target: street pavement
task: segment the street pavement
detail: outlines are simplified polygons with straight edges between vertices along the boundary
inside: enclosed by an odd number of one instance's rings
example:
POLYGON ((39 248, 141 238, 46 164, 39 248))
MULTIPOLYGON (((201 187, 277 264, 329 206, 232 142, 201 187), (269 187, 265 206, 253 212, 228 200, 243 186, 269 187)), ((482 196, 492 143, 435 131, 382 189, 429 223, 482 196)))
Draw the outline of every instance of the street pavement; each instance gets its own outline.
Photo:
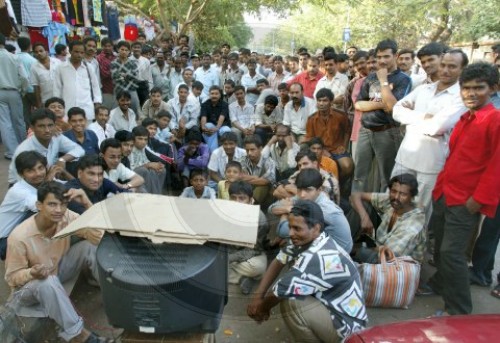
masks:
MULTIPOLYGON (((256 323, 246 316, 246 307, 250 300, 250 296, 242 295, 238 286, 230 285, 229 290, 229 301, 225 308, 223 318, 219 329, 216 333, 216 342, 221 343, 244 342, 292 342, 285 325, 279 313, 278 307, 274 309, 270 320, 261 324, 256 323)), ((89 285, 81 278, 73 290, 71 298, 78 311, 83 318, 88 328, 102 335, 119 340, 122 330, 111 327, 108 322, 104 310, 101 294, 98 288, 89 285)), ((443 308, 443 302, 439 296, 429 296, 425 297, 417 297, 409 309, 388 309, 368 308, 369 326, 413 319, 424 318, 431 315, 437 310, 443 308)), ((490 288, 471 286, 474 308, 473 314, 500 313, 500 300, 490 296, 490 288)), ((8 161, 0 157, 0 199, 3 199, 8 187, 7 178, 8 161)), ((47 325, 40 334, 38 341, 28 343, 49 342, 58 342, 54 325, 47 325)), ((10 293, 9 288, 3 279, 0 282, 0 303, 4 304, 10 293)), ((422 276, 425 280, 433 273, 433 267, 424 264, 422 271, 422 276)), ((500 249, 496 256, 496 274, 499 270, 500 262, 500 249)), ((4 275, 4 263, 0 262, 0 273, 4 275)), ((3 156, 3 146, 0 146, 0 156, 3 156)))

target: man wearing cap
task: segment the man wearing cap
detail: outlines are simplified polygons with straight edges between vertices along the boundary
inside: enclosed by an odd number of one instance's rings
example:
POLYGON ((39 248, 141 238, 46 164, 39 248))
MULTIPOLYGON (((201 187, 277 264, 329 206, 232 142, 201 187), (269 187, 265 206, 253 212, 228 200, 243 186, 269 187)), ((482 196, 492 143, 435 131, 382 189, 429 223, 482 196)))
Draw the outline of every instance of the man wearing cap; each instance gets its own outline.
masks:
POLYGON ((282 316, 295 341, 300 342, 338 342, 353 333, 366 327, 367 317, 359 274, 355 265, 348 254, 332 239, 323 232, 324 220, 321 208, 314 202, 307 200, 298 200, 292 207, 288 218, 290 227, 290 237, 292 244, 284 247, 270 265, 263 277, 247 309, 247 314, 258 323, 269 319, 271 309, 279 303, 282 316), (290 265, 293 261, 293 265, 275 282, 286 265, 290 265), (272 291, 267 292, 273 284, 272 291))

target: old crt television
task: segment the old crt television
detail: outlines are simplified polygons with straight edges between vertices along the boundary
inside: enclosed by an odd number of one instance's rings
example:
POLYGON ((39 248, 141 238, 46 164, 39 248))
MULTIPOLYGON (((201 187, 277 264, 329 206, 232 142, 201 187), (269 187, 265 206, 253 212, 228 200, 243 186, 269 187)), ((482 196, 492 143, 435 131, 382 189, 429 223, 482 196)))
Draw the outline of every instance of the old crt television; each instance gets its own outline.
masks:
POLYGON ((106 232, 97 250, 97 260, 103 300, 106 314, 111 325, 133 332, 155 333, 214 332, 218 329, 227 299, 227 251, 223 245, 209 243, 202 245, 164 244, 154 244, 146 238, 128 237, 106 232))

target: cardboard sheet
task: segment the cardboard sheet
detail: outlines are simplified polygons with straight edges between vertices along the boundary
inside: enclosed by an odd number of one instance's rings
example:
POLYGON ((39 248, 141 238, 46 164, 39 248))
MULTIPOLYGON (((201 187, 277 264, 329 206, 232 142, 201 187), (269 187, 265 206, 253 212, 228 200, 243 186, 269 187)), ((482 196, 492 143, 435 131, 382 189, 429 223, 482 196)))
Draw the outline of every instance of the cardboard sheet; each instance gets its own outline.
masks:
POLYGON ((149 194, 122 193, 107 199, 93 206, 55 236, 55 238, 70 235, 79 230, 87 228, 99 229, 123 234, 129 236, 146 237, 156 243, 166 242, 188 244, 202 244, 208 241, 212 241, 248 247, 253 247, 256 241, 259 215, 259 207, 223 200, 191 199, 149 194))

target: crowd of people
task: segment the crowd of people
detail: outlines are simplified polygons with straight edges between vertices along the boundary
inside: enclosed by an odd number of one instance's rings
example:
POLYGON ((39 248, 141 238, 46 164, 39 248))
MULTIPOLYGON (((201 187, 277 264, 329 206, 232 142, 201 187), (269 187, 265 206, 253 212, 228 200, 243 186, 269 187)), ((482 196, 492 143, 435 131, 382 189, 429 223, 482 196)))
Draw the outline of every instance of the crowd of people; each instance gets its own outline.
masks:
MULTIPOLYGON (((225 43, 211 53, 196 55, 189 44, 189 36, 179 36, 176 43, 162 37, 148 43, 142 34, 135 43, 88 37, 57 49, 68 53, 51 57, 44 44, 32 44, 27 36, 17 39, 21 54, 6 51, 5 38, 0 34, 0 129, 6 159, 11 160, 8 178, 10 187, 0 207, 0 254, 6 261, 5 279, 14 291, 10 303, 18 315, 49 316, 59 324, 61 338, 71 342, 101 342, 106 340, 87 330, 61 285, 83 267, 89 268, 88 281, 98 285, 95 254, 102 232, 90 229, 79 232, 80 239, 49 239, 94 204, 121 192, 142 192, 200 199, 222 199, 260 206, 261 211, 255 248, 229 248, 228 281, 252 296, 247 315, 259 322, 269 318, 271 309, 279 303, 291 335, 299 342, 337 342, 366 326, 368 320, 356 263, 379 263, 380 247, 389 247, 396 256, 411 256, 416 262, 435 264, 436 274, 419 288, 419 294, 440 294, 445 302, 441 316, 472 313, 471 284, 491 286, 494 260, 500 234, 500 148, 499 45, 493 47, 492 60, 470 63, 465 52, 432 42, 417 50, 400 49, 395 41, 387 38, 368 51, 351 47, 343 54, 328 46, 314 54, 301 47, 294 56, 263 55, 244 48, 234 51, 225 43)), ((499 285, 490 293, 500 299, 499 285)))

